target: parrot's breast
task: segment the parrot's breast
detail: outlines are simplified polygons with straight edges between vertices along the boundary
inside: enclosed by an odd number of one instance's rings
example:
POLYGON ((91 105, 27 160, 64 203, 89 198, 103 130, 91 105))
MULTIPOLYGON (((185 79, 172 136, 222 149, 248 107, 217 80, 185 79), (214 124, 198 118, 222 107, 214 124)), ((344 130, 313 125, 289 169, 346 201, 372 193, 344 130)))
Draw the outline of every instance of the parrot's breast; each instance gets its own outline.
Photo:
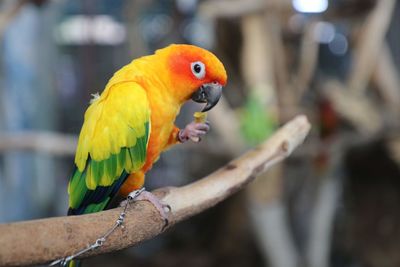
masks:
POLYGON ((176 117, 179 112, 180 108, 180 104, 176 102, 172 101, 156 92, 148 92, 149 96, 149 100, 151 108, 151 132, 147 150, 146 162, 142 169, 144 173, 148 171, 152 166, 153 163, 158 160, 160 154, 164 151, 168 144, 168 141, 172 132, 174 128, 174 124, 176 117))

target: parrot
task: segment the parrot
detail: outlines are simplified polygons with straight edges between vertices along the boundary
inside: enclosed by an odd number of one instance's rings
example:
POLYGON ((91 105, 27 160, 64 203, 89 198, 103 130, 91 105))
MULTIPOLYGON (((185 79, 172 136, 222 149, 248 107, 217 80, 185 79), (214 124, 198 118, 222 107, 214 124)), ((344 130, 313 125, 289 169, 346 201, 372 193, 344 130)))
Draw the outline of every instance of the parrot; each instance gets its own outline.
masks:
MULTIPOLYGON (((112 199, 118 195, 125 197, 131 192, 142 188, 145 181, 145 175, 158 159, 161 153, 174 145, 187 142, 206 134, 211 129, 208 122, 200 123, 193 121, 181 129, 175 125, 175 120, 183 104, 189 100, 204 104, 203 112, 209 111, 217 104, 222 94, 222 88, 227 84, 227 75, 224 65, 212 52, 194 45, 182 44, 173 44, 158 50, 153 54, 135 59, 115 73, 108 82, 101 94, 95 95, 85 113, 84 121, 79 135, 74 162, 76 166, 68 182, 69 206, 68 215, 77 215, 97 212, 107 209, 112 199)), ((168 220, 164 205, 151 192, 145 191, 137 199, 150 201, 157 209, 164 220, 168 220)))

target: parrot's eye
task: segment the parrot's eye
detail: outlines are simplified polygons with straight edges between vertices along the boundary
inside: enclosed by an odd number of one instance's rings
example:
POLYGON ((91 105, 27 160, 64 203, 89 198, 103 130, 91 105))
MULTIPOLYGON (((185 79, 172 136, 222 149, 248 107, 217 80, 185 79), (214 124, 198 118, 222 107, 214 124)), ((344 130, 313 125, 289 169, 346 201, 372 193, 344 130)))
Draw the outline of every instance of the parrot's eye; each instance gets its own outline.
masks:
POLYGON ((201 61, 198 61, 191 63, 191 68, 192 72, 196 78, 201 79, 203 79, 205 76, 206 72, 204 63, 201 62, 201 61))

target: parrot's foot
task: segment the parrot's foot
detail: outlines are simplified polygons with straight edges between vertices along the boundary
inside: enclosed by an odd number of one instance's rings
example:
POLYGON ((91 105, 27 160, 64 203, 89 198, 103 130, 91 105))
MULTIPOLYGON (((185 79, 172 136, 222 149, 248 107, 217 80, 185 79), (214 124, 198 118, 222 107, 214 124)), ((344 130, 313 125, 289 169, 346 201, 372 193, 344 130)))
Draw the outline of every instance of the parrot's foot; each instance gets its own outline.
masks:
POLYGON ((180 130, 178 136, 178 140, 182 143, 187 142, 185 141, 191 140, 194 142, 200 142, 201 140, 201 136, 206 134, 210 129, 209 123, 208 122, 202 123, 191 122, 190 124, 186 125, 186 127, 185 128, 180 130))
POLYGON ((164 203, 153 194, 150 192, 145 190, 145 188, 141 188, 143 189, 132 191, 128 196, 128 200, 123 201, 120 205, 124 207, 125 206, 126 206, 128 202, 135 201, 148 201, 157 209, 160 214, 160 215, 164 221, 164 224, 163 229, 168 226, 169 222, 168 218, 168 214, 171 210, 170 206, 164 203))

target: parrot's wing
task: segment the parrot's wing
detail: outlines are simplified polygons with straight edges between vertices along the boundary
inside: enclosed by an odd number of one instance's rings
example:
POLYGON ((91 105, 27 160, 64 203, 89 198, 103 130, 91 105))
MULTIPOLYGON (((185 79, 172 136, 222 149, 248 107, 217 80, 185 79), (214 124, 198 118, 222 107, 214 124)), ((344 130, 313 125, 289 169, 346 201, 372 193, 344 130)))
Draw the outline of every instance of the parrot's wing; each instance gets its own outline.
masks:
POLYGON ((133 82, 121 82, 113 85, 104 92, 100 98, 95 99, 85 114, 85 120, 79 138, 75 159, 76 169, 69 182, 68 190, 69 196, 69 214, 78 214, 95 212, 103 209, 117 192, 129 173, 137 171, 144 165, 150 132, 150 108, 146 92, 141 86, 133 82))

